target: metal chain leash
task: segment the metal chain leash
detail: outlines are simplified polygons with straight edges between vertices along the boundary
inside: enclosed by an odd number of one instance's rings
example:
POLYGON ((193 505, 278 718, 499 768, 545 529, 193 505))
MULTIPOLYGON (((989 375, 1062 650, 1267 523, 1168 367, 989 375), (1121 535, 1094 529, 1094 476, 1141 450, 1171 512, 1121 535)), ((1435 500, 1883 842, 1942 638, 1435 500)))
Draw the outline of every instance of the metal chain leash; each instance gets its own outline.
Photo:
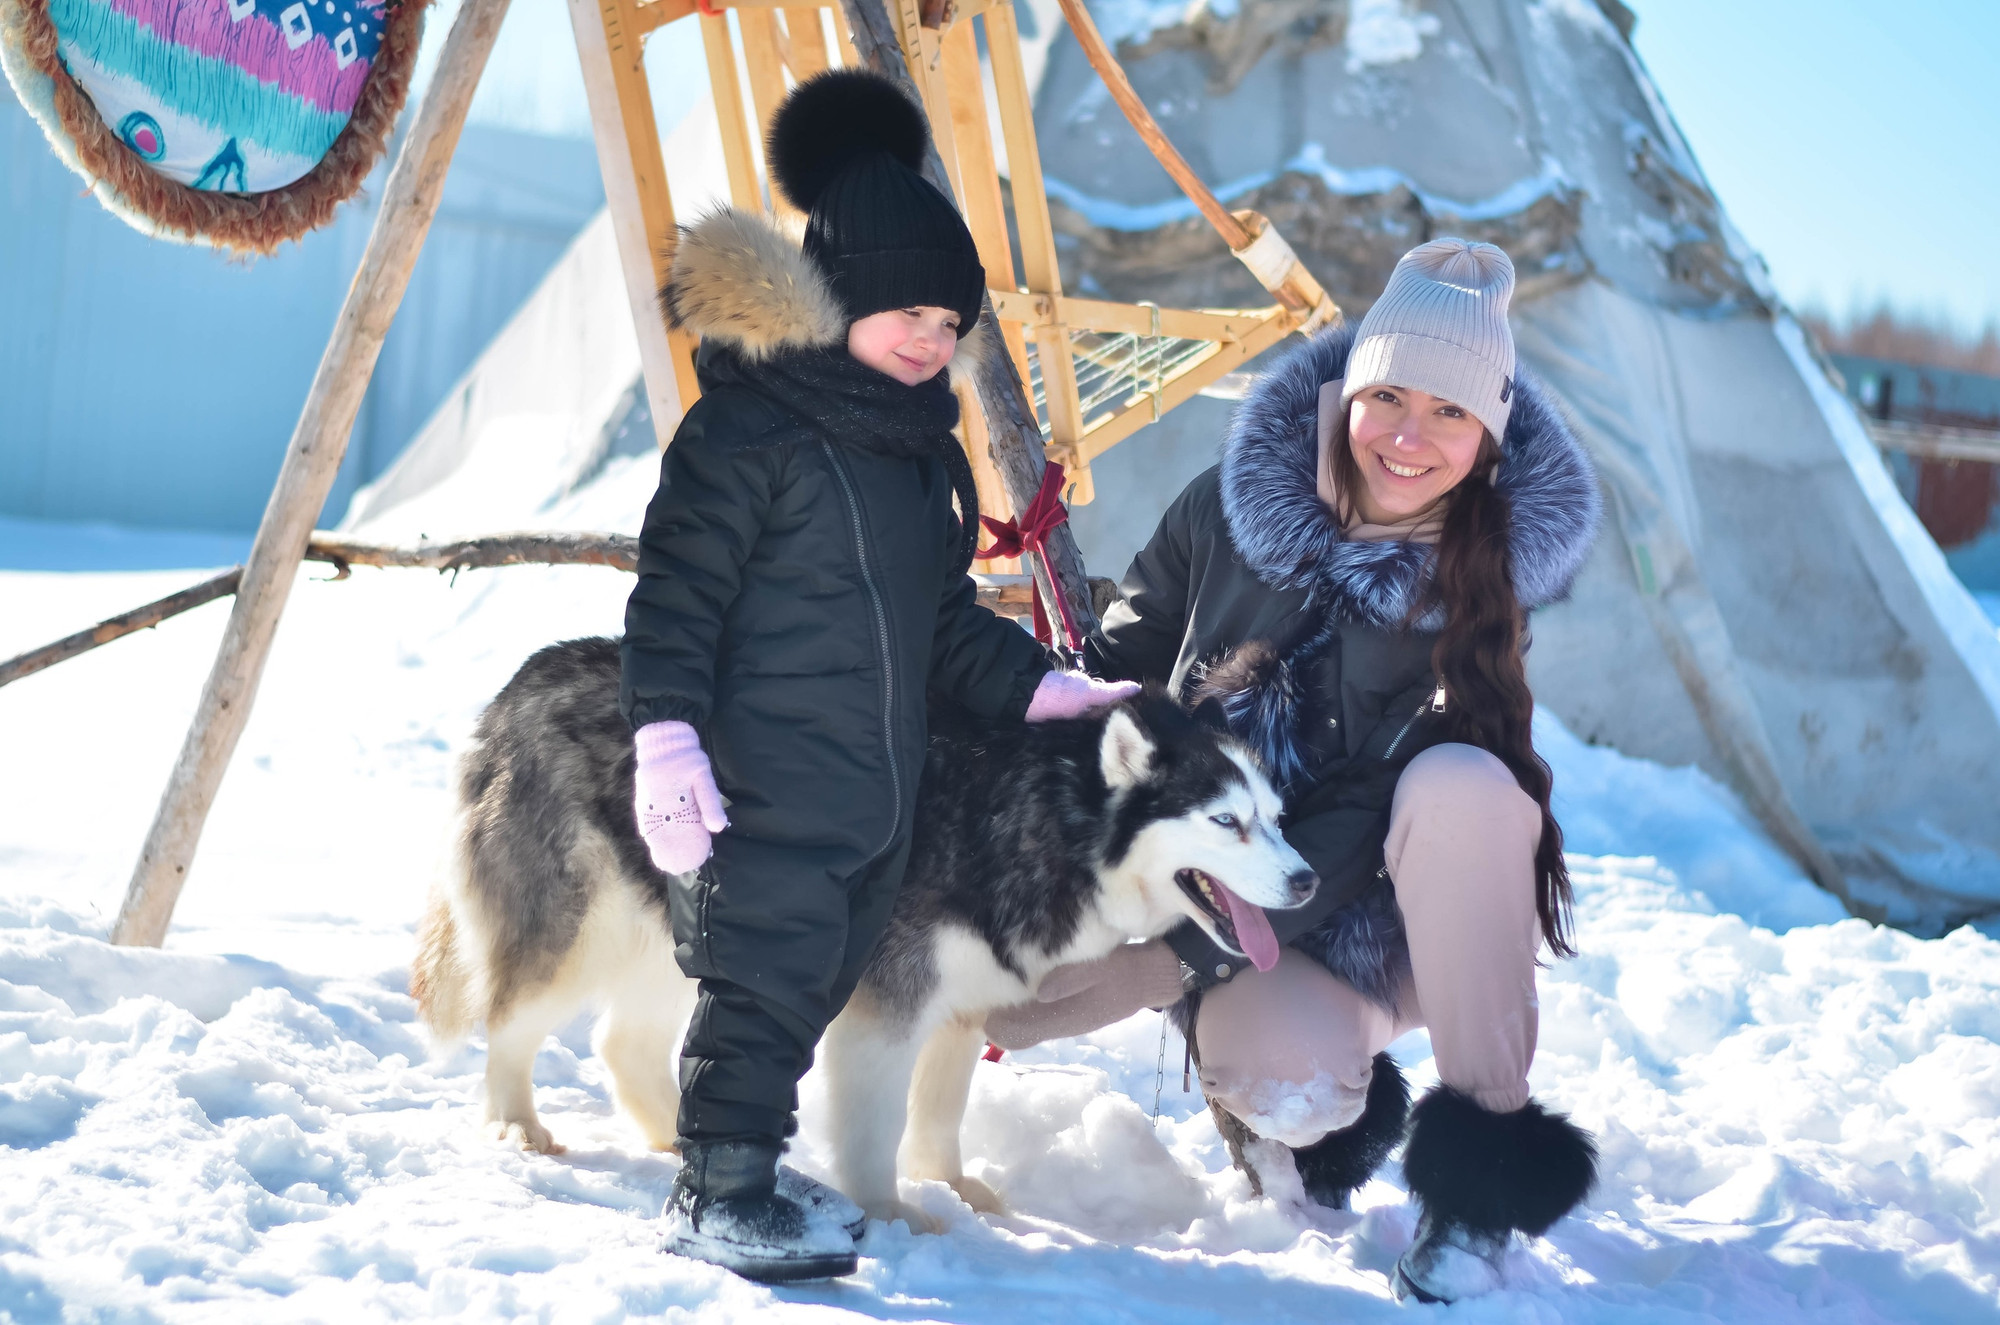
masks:
POLYGON ((1152 1122, 1157 1125, 1161 1111, 1161 1103, 1164 1085, 1164 1070, 1168 1033, 1168 1018, 1162 1012, 1158 1054, 1156 1062, 1156 1074, 1155 1093, 1152 1112, 1152 1122))

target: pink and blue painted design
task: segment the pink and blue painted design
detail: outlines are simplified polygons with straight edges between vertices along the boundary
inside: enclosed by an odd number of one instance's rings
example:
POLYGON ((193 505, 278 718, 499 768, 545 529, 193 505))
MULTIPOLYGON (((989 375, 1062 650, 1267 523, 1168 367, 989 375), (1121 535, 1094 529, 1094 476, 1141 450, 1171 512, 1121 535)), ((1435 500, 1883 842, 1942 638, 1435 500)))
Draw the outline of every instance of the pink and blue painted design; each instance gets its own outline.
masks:
POLYGON ((380 47, 386 15, 380 0, 48 0, 64 61, 127 145, 161 173, 196 188, 252 193, 282 187, 308 172, 334 143, 353 111, 380 47))

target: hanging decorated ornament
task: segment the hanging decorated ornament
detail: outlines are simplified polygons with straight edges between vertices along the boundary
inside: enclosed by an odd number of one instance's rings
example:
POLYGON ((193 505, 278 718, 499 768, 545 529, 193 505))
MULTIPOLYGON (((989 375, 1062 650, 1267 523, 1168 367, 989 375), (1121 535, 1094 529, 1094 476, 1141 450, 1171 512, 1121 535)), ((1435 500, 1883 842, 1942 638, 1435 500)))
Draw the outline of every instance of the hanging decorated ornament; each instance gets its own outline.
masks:
POLYGON ((355 194, 381 154, 405 98, 421 35, 424 0, 0 0, 0 66, 65 163, 82 175, 108 209, 146 233, 264 254, 326 222, 339 204, 355 194))

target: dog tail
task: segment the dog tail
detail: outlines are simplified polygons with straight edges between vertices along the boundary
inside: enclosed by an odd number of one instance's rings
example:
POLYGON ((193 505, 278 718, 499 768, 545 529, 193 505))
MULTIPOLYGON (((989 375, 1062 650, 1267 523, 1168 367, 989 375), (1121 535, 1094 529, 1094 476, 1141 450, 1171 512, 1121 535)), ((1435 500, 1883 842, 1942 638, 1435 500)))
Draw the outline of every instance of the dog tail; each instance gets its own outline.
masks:
POLYGON ((418 932, 418 947, 410 978, 410 992, 417 1004, 419 1015, 440 1047, 453 1045, 467 1038, 477 1022, 473 973, 467 968, 459 927, 445 889, 435 889, 418 932))

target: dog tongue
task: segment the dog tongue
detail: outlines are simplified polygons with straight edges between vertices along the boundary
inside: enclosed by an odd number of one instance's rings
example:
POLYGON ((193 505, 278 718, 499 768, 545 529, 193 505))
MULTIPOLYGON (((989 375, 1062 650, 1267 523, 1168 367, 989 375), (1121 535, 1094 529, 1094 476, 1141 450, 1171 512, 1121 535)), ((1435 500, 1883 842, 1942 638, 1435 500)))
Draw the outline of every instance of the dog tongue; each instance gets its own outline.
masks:
POLYGON ((1262 909, 1240 898, 1217 881, 1217 888, 1225 899, 1241 950, 1259 971, 1270 971, 1279 961, 1279 947, 1272 929, 1262 909))

